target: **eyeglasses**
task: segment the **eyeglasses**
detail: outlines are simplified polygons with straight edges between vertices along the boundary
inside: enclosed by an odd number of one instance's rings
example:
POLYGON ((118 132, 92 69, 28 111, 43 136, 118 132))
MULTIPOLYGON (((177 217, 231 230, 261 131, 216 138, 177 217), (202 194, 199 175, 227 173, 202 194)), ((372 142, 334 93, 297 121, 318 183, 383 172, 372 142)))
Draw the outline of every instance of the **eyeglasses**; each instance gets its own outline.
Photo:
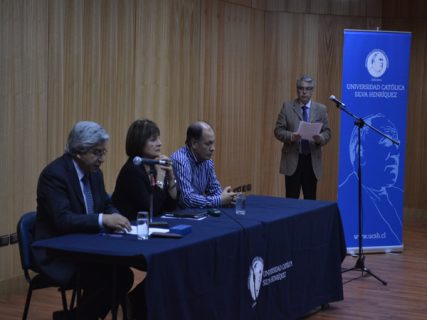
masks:
POLYGON ((106 149, 91 149, 88 151, 97 157, 100 158, 108 153, 108 150, 106 149))
POLYGON ((312 91, 314 87, 306 87, 298 86, 297 89, 301 91, 312 91))

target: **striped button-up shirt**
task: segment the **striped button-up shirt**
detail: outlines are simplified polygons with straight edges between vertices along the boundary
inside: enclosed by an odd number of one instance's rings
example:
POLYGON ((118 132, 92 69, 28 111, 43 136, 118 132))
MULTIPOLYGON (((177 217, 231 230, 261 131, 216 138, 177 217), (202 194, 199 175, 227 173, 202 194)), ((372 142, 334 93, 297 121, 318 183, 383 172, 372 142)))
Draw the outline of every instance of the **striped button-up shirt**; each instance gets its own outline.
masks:
POLYGON ((179 206, 185 208, 219 207, 221 203, 221 198, 222 188, 216 176, 213 161, 211 160, 197 161, 194 155, 188 146, 183 146, 174 153, 171 156, 173 168, 177 182, 179 193, 179 206))

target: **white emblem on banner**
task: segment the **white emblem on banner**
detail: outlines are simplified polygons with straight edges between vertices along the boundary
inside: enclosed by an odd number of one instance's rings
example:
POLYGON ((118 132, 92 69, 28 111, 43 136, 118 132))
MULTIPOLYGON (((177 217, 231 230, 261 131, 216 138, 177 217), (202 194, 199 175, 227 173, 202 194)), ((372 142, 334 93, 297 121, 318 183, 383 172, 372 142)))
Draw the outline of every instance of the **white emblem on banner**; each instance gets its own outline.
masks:
POLYGON ((382 76, 385 72, 387 69, 389 64, 387 54, 386 56, 385 52, 379 49, 374 49, 367 55, 365 63, 367 70, 372 77, 378 78, 382 76))

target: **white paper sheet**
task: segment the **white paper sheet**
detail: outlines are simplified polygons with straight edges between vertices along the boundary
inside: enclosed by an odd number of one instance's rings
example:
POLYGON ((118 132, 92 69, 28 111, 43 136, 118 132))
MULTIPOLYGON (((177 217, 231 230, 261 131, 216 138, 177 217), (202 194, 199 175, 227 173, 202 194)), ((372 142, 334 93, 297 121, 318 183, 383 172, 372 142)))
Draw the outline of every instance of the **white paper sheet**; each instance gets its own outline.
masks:
MULTIPOLYGON (((153 232, 160 233, 165 233, 169 232, 169 229, 161 228, 157 228, 151 227, 149 228, 149 232, 150 236, 153 232)), ((131 226, 132 230, 126 233, 130 234, 137 235, 137 226, 133 226, 133 225, 131 226)))
POLYGON ((322 123, 320 122, 312 123, 301 121, 297 132, 298 133, 300 134, 302 139, 313 141, 313 136, 319 134, 322 127, 322 123))

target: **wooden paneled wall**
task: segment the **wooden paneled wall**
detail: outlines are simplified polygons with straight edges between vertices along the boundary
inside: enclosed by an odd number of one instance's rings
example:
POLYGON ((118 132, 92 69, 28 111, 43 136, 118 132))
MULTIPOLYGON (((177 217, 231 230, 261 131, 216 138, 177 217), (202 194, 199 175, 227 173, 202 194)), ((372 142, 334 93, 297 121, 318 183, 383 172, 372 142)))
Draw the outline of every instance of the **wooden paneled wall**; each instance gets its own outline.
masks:
MULTIPOLYGON (((281 144, 273 137, 273 127, 282 102, 295 97, 295 81, 300 74, 312 74, 318 82, 314 98, 330 106, 329 113, 334 138, 324 150, 324 177, 319 186, 319 199, 336 200, 339 135, 339 112, 326 101, 330 94, 340 95, 343 28, 373 29, 382 26, 382 0, 121 0, 0 0, 0 145, 3 155, 0 164, 0 194, 1 212, 0 235, 13 233, 21 213, 35 208, 35 194, 38 175, 44 166, 62 153, 68 132, 76 121, 85 119, 99 121, 111 135, 108 157, 103 169, 108 191, 113 191, 116 174, 125 160, 124 143, 126 131, 130 123, 137 118, 147 117, 157 122, 160 128, 164 154, 169 154, 183 144, 187 125, 197 119, 207 120, 215 127, 217 138, 215 161, 218 176, 224 186, 252 183, 254 194, 283 195, 284 178, 278 172, 281 144)), ((408 131, 408 154, 422 162, 426 157, 426 151, 410 139, 415 138, 425 142, 424 125, 427 115, 421 108, 426 101, 426 82, 425 51, 427 44, 425 22, 405 17, 395 20, 396 13, 405 12, 398 1, 392 1, 384 24, 398 30, 407 27, 414 31, 414 45, 419 51, 412 56, 417 65, 411 64, 410 100, 418 112, 408 118, 415 124, 408 131)), ((0 294, 17 287, 11 282, 21 274, 17 246, 0 247, 0 294)), ((414 191, 423 190, 427 180, 407 156, 406 188, 414 191)), ((421 192, 405 196, 405 206, 427 209, 427 203, 421 192)))
POLYGON ((266 138, 261 134, 263 125, 260 120, 263 109, 263 78, 264 52, 263 48, 264 40, 264 13, 260 10, 237 6, 229 3, 210 1, 202 1, 203 5, 202 11, 201 82, 201 104, 202 108, 201 117, 209 121, 216 128, 216 141, 215 162, 218 175, 223 186, 235 186, 250 182, 260 191, 259 177, 264 165, 259 161, 265 156, 259 151, 266 138))
POLYGON ((427 2, 420 0, 414 0, 407 2, 403 2, 396 0, 384 1, 383 8, 383 29, 390 30, 408 31, 412 32, 410 72, 407 117, 406 145, 405 180, 405 187, 404 204, 405 208, 427 211, 427 198, 426 194, 427 186, 427 170, 424 168, 427 163, 427 76, 427 2))
MULTIPOLYGON (((10 234, 16 231, 16 224, 23 211, 34 209, 36 182, 41 169, 47 162, 47 134, 48 68, 48 20, 46 14, 48 10, 48 1, 0 1, 0 147, 2 151, 0 162, 0 235, 10 234)), ((7 291, 12 284, 6 280, 22 273, 20 267, 17 245, 0 247, 0 292, 7 291)))
POLYGON ((127 129, 131 122, 138 118, 150 118, 160 126, 163 143, 163 150, 167 155, 184 142, 186 125, 200 116, 199 93, 200 2, 196 0, 176 1, 161 0, 139 1, 129 0, 125 1, 49 1, 49 70, 48 127, 54 134, 48 134, 48 159, 53 159, 61 153, 69 130, 76 121, 86 119, 97 121, 105 127, 111 136, 109 157, 103 167, 108 190, 112 192, 118 171, 125 160, 125 150, 124 143, 127 129))

